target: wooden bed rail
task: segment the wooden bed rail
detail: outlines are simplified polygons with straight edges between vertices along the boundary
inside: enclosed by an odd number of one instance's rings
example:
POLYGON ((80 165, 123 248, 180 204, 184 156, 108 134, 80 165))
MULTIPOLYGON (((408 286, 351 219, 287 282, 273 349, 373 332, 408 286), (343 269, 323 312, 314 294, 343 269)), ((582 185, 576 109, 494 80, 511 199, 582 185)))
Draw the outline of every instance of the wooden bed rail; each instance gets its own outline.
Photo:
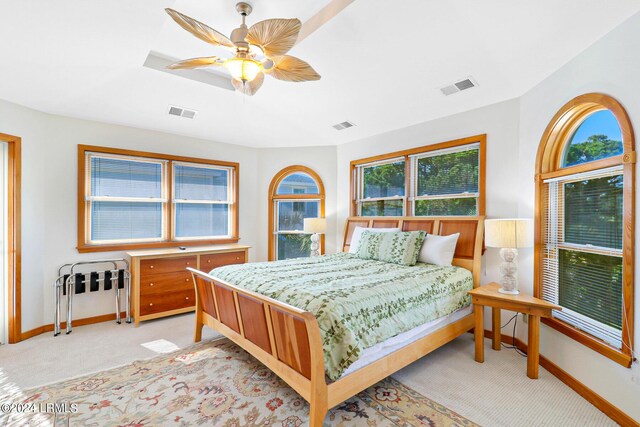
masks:
MULTIPOLYGON (((207 325, 236 343, 270 369, 311 404, 309 427, 321 427, 328 409, 335 406, 471 329, 474 324, 473 314, 469 314, 348 375, 344 376, 328 385, 326 381, 321 333, 317 321, 311 313, 254 292, 239 287, 197 270, 190 268, 196 289, 196 324, 194 341, 201 341, 202 326, 207 325)), ((346 220, 343 249, 348 249, 355 226, 382 227, 397 227, 405 231, 423 230, 429 233, 444 235, 460 232, 453 263, 472 272, 475 287, 479 287, 484 225, 484 216, 474 217, 391 217, 379 218, 351 217, 346 220)))
POLYGON ((196 325, 194 341, 199 342, 201 338, 202 327, 206 325, 218 331, 247 351, 281 378, 309 402, 319 403, 319 408, 312 408, 312 412, 323 411, 315 417, 324 417, 327 410, 327 390, 321 337, 318 323, 312 314, 257 293, 237 287, 192 268, 187 269, 192 273, 196 292, 196 325))

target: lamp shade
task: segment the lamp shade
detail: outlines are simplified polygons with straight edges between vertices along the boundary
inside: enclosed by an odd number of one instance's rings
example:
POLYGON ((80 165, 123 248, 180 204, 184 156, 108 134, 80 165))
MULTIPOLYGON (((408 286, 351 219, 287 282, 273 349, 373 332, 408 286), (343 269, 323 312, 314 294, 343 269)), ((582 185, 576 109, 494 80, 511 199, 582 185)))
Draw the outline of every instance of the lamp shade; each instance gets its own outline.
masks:
POLYGON ((326 231, 326 218, 304 218, 304 233, 311 233, 324 234, 326 231))
POLYGON ((524 248, 533 246, 533 221, 530 219, 489 219, 485 221, 485 243, 487 247, 508 248, 524 248))

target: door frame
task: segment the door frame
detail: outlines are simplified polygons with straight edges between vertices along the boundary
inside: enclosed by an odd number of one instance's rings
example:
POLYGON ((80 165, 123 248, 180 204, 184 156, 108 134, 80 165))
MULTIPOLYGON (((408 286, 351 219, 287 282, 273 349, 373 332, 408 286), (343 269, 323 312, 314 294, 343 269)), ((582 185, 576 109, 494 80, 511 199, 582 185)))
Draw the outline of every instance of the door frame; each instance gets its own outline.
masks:
POLYGON ((21 137, 0 133, 0 140, 8 144, 7 179, 7 245, 8 259, 7 265, 8 327, 8 344, 20 342, 22 337, 21 320, 21 137))

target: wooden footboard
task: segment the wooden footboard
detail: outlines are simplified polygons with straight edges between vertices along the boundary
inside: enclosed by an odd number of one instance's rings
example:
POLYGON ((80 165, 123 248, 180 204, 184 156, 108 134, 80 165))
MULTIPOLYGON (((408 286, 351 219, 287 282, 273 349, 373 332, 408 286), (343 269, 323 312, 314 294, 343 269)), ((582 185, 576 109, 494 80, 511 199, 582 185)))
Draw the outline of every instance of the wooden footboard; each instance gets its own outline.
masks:
MULTIPOLYGON (((324 357, 319 326, 314 316, 310 313, 248 290, 243 289, 194 269, 189 268, 193 276, 196 293, 196 318, 195 341, 201 341, 202 325, 207 325, 232 340, 255 357, 288 384, 311 404, 310 427, 321 427, 328 409, 335 406, 471 329, 474 324, 473 314, 468 315, 435 331, 400 349, 328 385, 325 379, 324 357)), ((355 217, 347 219, 343 247, 348 249, 355 225, 374 227, 397 227, 403 230, 423 230, 430 233, 445 235, 460 232, 453 264, 471 270, 475 287, 479 286, 484 222, 484 217, 399 217, 371 218, 355 217)))
POLYGON ((310 426, 321 426, 327 411, 327 392, 322 345, 319 326, 314 316, 310 313, 256 293, 238 287, 215 278, 198 270, 188 268, 193 276, 196 293, 196 324, 194 341, 201 341, 202 326, 207 325, 232 340, 269 368, 311 404, 310 426))

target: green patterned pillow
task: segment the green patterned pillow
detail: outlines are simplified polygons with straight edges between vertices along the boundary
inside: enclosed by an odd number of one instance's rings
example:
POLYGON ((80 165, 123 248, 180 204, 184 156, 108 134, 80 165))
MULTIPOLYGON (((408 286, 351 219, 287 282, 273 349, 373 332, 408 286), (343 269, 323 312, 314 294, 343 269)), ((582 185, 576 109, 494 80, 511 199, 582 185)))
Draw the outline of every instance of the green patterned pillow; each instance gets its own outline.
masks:
POLYGON ((365 230, 362 234, 357 251, 354 253, 358 258, 365 259, 371 259, 408 266, 411 266, 415 264, 424 239, 427 234, 423 231, 399 232, 378 233, 365 230))

